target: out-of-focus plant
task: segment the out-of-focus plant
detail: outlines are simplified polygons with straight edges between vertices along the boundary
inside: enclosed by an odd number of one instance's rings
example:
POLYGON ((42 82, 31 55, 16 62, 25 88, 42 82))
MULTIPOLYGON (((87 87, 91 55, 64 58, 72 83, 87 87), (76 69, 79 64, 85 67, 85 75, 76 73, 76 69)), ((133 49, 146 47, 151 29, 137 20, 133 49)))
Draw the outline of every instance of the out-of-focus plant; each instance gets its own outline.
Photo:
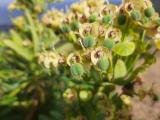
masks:
MULTIPOLYGON (((8 7, 12 10, 16 10, 18 9, 22 10, 24 15, 16 17, 17 18, 13 19, 14 29, 10 30, 10 32, 2 36, 0 42, 0 100, 0 110, 2 114, 0 115, 0 119, 5 119, 5 120, 9 119, 18 120, 26 119, 27 120, 36 119, 37 111, 41 110, 42 111, 47 112, 49 105, 45 105, 47 110, 40 109, 47 99, 50 99, 54 101, 53 95, 52 90, 53 92, 52 84, 56 85, 56 80, 52 81, 59 75, 57 72, 50 72, 45 68, 42 69, 41 65, 38 64, 37 56, 38 56, 40 52, 47 50, 55 50, 54 45, 58 44, 59 39, 51 29, 46 27, 40 22, 39 17, 45 10, 44 4, 46 4, 46 0, 18 0, 16 1, 8 7), (16 111, 21 111, 21 114, 16 115, 16 111)), ((58 47, 59 48, 62 46, 58 47)))
MULTIPOLYGON (((87 119, 118 119, 118 110, 132 106, 131 97, 137 94, 133 90, 134 84, 143 82, 139 79, 139 75, 143 72, 156 61, 155 55, 159 48, 159 15, 155 11, 150 0, 145 1, 127 0, 123 2, 120 6, 106 3, 104 5, 104 0, 101 0, 97 2, 92 0, 88 0, 73 4, 66 14, 65 16, 59 15, 59 18, 51 14, 56 12, 55 10, 47 12, 42 19, 43 23, 54 30, 64 41, 74 43, 74 50, 68 55, 64 55, 65 61, 64 69, 68 70, 64 73, 67 76, 71 76, 66 82, 66 89, 63 96, 67 103, 72 106, 68 111, 75 114, 69 115, 69 119, 75 115, 83 116, 87 119), (140 59, 144 59, 141 64, 137 64, 140 59), (154 42, 156 46, 153 45, 154 42)), ((47 53, 42 53, 39 57, 39 62, 48 68, 56 67, 50 61, 50 67, 44 62, 47 61, 46 57, 42 58, 47 53)), ((58 57, 52 61, 58 61, 58 57)))
POLYGON ((130 115, 123 116, 121 115, 132 107, 132 102, 131 97, 138 95, 143 97, 133 90, 134 84, 141 84, 141 80, 139 77, 149 66, 156 62, 155 55, 160 47, 160 36, 159 32, 160 28, 160 20, 159 16, 152 7, 152 3, 148 0, 126 0, 119 6, 111 4, 102 0, 97 1, 93 0, 83 0, 79 3, 74 3, 66 14, 58 10, 52 10, 48 11, 39 19, 39 15, 44 12, 46 2, 43 0, 28 0, 30 1, 17 0, 15 4, 10 5, 9 9, 20 9, 24 11, 24 15, 14 19, 15 29, 10 31, 10 34, 2 41, 0 41, 0 80, 1 84, 0 89, 2 89, 0 95, 0 106, 5 108, 2 118, 6 117, 15 107, 24 110, 22 116, 13 114, 13 118, 18 119, 23 119, 24 115, 27 120, 33 119, 48 120, 52 119, 61 120, 80 120, 84 119, 89 120, 103 120, 107 119, 111 120, 124 119, 129 119, 130 115), (142 63, 138 64, 140 59, 142 59, 142 63), (35 8, 38 3, 39 7, 35 8))
POLYGON ((10 9, 8 10, 23 10, 28 9, 33 12, 32 13, 32 14, 35 13, 39 14, 40 13, 44 10, 46 10, 46 8, 47 8, 49 3, 52 2, 54 2, 54 0, 27 0, 29 1, 23 0, 14 0, 16 1, 12 1, 14 2, 10 4, 8 8, 10 9))

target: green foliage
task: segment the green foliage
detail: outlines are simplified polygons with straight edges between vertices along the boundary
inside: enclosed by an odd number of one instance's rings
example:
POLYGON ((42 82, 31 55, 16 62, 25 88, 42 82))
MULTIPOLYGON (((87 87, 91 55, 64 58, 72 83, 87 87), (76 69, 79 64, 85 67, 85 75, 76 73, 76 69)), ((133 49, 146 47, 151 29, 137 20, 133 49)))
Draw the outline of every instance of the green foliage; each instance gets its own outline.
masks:
POLYGON ((125 76, 127 73, 126 67, 124 62, 123 61, 119 59, 120 60, 117 60, 114 70, 114 78, 116 79, 120 78, 125 77, 125 76))
MULTIPOLYGON (((83 119, 90 120, 102 120, 107 119, 112 120, 116 120, 120 118, 119 112, 124 110, 128 111, 132 106, 131 96, 137 96, 133 88, 127 86, 133 86, 139 75, 147 69, 151 65, 156 62, 155 55, 159 48, 160 41, 159 28, 159 17, 153 8, 150 2, 146 4, 142 1, 138 6, 136 0, 129 1, 124 1, 123 5, 118 6, 111 4, 104 4, 104 0, 95 1, 93 0, 86 0, 79 3, 74 3, 66 14, 58 10, 50 10, 46 12, 46 8, 48 3, 44 0, 17 0, 8 7, 12 10, 20 9, 24 12, 24 16, 19 16, 12 20, 15 27, 7 33, 0 34, 0 119, 7 120, 11 118, 14 120, 64 120, 79 120, 83 119), (155 39, 155 46, 152 44, 155 39), (138 62, 143 59, 141 64, 138 62), (41 13, 44 13, 40 19, 41 13)), ((127 120, 130 117, 125 117, 121 119, 127 120)))

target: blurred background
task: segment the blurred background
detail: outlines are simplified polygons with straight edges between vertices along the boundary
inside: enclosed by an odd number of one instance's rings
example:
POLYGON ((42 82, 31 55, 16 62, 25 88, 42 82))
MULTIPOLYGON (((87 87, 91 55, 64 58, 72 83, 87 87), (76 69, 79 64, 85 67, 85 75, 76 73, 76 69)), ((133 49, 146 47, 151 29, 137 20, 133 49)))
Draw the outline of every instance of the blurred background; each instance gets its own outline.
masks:
MULTIPOLYGON (((20 14, 20 11, 10 12, 9 12, 7 7, 10 3, 14 1, 15 0, 0 0, 0 17, 1 15, 0 20, 0 30, 6 31, 7 30, 12 26, 10 19, 12 17, 14 17, 20 14)), ((66 9, 67 7, 68 6, 74 2, 80 1, 78 0, 63 0, 63 2, 58 2, 53 4, 49 6, 49 9, 55 8, 62 9, 66 9)), ((152 0, 155 6, 156 10, 160 12, 160 0, 152 0)), ((121 3, 121 0, 108 0, 112 3, 119 4, 121 3)))

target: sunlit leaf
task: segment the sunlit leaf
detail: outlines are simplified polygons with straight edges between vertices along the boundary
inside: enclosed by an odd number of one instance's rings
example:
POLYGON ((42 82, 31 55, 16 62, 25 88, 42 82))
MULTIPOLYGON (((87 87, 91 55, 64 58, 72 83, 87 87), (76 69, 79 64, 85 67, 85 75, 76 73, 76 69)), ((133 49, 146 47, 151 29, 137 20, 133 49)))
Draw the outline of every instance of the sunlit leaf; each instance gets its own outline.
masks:
POLYGON ((18 99, 17 98, 16 96, 5 96, 1 98, 0 101, 0 105, 7 105, 11 104, 18 99))
POLYGON ((27 48, 24 47, 17 44, 13 41, 9 40, 5 40, 4 42, 6 46, 13 50, 22 57, 29 61, 33 59, 32 52, 33 51, 31 51, 27 48))
POLYGON ((126 66, 124 62, 120 59, 119 59, 116 64, 114 70, 114 78, 116 79, 124 77, 127 73, 126 66))
POLYGON ((135 48, 135 44, 132 42, 121 42, 117 44, 113 47, 113 51, 117 54, 121 56, 128 56, 132 54, 134 52, 135 48))

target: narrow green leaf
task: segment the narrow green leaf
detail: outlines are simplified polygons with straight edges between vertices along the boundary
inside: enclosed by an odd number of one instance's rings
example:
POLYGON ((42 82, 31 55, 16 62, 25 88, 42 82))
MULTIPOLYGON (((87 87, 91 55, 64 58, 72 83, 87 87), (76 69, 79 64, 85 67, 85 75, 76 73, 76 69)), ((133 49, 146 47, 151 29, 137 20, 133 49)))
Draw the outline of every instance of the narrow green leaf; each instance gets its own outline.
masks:
POLYGON ((5 96, 1 98, 0 101, 0 105, 9 105, 16 101, 17 99, 17 97, 15 96, 10 97, 12 96, 5 96))
POLYGON ((11 38, 15 43, 19 45, 23 45, 23 38, 21 38, 20 33, 19 35, 16 31, 12 30, 11 30, 10 34, 11 32, 11 38))
POLYGON ((23 83, 15 89, 14 90, 10 92, 8 96, 16 96, 19 92, 20 94, 21 90, 23 90, 28 84, 29 83, 25 82, 23 83))
POLYGON ((24 48, 24 47, 17 44, 13 41, 13 42, 10 40, 4 40, 5 45, 16 52, 18 54, 25 59, 29 61, 33 59, 32 50, 31 52, 28 48, 24 48))
POLYGON ((34 45, 34 50, 35 54, 39 51, 40 45, 40 43, 38 35, 36 32, 36 30, 35 25, 31 16, 31 13, 27 10, 26 9, 25 13, 28 21, 30 25, 31 35, 32 33, 32 38, 34 45))

